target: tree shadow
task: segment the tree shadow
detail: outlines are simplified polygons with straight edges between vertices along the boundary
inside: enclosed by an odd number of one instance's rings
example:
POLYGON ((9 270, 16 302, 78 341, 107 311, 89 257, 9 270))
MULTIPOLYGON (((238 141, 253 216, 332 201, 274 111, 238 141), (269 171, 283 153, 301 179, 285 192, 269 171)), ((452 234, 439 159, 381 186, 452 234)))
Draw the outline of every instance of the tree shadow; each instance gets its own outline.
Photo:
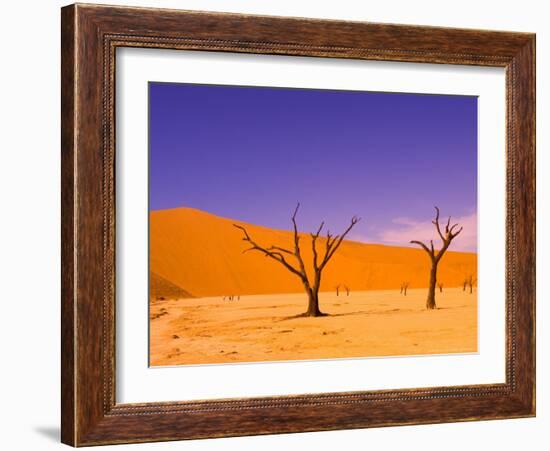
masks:
POLYGON ((325 317, 330 316, 336 316, 338 315, 329 314, 323 312, 316 316, 311 316, 306 313, 302 313, 295 315, 283 317, 277 320, 276 322, 280 322, 295 319, 306 318, 310 318, 312 319, 325 317))
POLYGON ((310 316, 304 313, 280 318, 275 322, 280 322, 294 319, 307 318, 316 319, 314 318, 329 317, 333 318, 335 317, 350 316, 360 314, 379 314, 380 312, 365 310, 350 312, 340 313, 324 313, 324 312, 320 315, 316 317, 310 316))
POLYGON ((358 311, 341 313, 331 314, 330 316, 334 317, 349 316, 361 314, 370 314, 374 313, 373 311, 361 310, 363 311, 358 311))

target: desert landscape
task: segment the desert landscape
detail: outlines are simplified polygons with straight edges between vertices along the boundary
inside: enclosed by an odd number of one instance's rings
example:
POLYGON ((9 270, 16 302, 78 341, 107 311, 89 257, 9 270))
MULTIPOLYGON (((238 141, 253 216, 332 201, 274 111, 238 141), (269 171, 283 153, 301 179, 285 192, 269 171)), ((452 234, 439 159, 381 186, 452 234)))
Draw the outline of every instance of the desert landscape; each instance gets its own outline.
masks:
MULTIPOLYGON (((251 244, 243 238, 242 229, 256 240, 282 249, 293 241, 293 231, 277 230, 220 217, 190 207, 150 212, 150 365, 155 366, 388 356, 477 352, 477 290, 473 281, 477 273, 477 254, 447 251, 438 267, 437 308, 426 310, 430 262, 424 249, 368 244, 345 239, 327 266, 320 283, 318 301, 324 316, 303 317, 309 300, 299 279, 280 265, 258 252, 243 253, 251 244)), ((305 262, 313 258, 310 234, 297 233, 304 244, 301 254, 305 262)), ((318 247, 326 246, 326 236, 318 236, 318 247)))
POLYGON ((462 353, 478 351, 477 248, 478 98, 471 96, 232 85, 149 82, 149 195, 149 361, 151 366, 186 365, 462 353))

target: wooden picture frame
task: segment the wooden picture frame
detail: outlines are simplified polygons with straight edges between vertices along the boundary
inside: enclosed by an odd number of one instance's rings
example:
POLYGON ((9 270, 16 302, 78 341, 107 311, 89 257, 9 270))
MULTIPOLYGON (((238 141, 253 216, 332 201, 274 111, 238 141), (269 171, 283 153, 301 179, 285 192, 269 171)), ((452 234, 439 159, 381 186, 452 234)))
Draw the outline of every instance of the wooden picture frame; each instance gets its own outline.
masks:
POLYGON ((527 417, 535 416, 535 38, 534 34, 288 18, 75 4, 62 8, 62 372, 62 442, 76 446, 188 439, 479 420, 527 417), (506 383, 498 384, 392 390, 201 401, 185 401, 139 404, 118 404, 115 398, 115 229, 114 128, 115 50, 119 47, 138 47, 375 60, 502 67, 506 69, 506 178, 506 383))

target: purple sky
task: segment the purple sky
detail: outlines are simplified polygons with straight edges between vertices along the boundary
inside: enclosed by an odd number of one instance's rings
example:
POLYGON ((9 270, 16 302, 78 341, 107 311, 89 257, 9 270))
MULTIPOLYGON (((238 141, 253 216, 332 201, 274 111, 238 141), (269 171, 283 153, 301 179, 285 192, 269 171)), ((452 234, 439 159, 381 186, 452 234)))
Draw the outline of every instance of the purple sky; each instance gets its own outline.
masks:
POLYGON ((477 97, 453 96, 203 85, 149 83, 150 119, 150 210, 188 206, 222 216, 279 229, 290 229, 289 217, 299 199, 302 205, 298 218, 301 231, 314 230, 323 219, 334 233, 345 228, 354 214, 362 217, 351 238, 362 241, 404 244, 410 239, 429 239, 432 232, 433 205, 438 205, 443 215, 454 215, 465 225, 464 236, 456 241, 455 249, 476 250, 477 146, 477 97))

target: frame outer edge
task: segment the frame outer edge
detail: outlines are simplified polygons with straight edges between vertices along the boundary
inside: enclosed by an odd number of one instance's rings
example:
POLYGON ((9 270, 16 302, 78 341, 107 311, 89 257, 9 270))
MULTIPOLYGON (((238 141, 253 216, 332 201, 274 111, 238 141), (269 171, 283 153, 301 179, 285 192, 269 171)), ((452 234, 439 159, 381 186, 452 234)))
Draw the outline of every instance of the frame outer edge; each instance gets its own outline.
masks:
MULTIPOLYGON (((460 398, 432 399, 428 396, 408 405, 409 415, 401 417, 381 403, 371 405, 379 414, 379 418, 362 403, 337 406, 341 421, 324 424, 325 407, 295 429, 284 425, 290 414, 302 419, 302 412, 281 406, 268 409, 266 418, 258 420, 258 411, 214 408, 211 412, 181 414, 144 411, 134 416, 110 410, 105 404, 105 368, 97 364, 104 361, 105 342, 97 341, 102 319, 98 309, 100 298, 98 259, 106 257, 96 244, 102 221, 95 208, 105 187, 96 185, 102 167, 106 164, 98 150, 101 146, 99 133, 102 103, 100 65, 105 64, 102 44, 104 36, 114 30, 150 33, 166 25, 175 37, 181 34, 181 23, 166 17, 167 10, 139 9, 148 17, 138 20, 136 10, 82 4, 62 7, 62 140, 62 327, 61 358, 62 404, 62 442, 74 446, 206 438, 370 427, 394 425, 525 417, 534 415, 534 304, 534 267, 524 267, 518 272, 522 277, 518 284, 520 296, 518 325, 520 333, 519 349, 524 352, 530 345, 532 351, 519 356, 519 383, 517 392, 495 398, 495 408, 490 411, 480 394, 470 397, 470 403, 458 413, 452 411, 460 398), (448 417, 417 420, 417 411, 425 404, 449 408, 448 417), (219 430, 219 424, 231 419, 230 429, 219 430), (484 413, 477 413, 477 407, 484 407, 484 413), (84 121, 79 121, 79 112, 83 113, 84 121), (349 410, 356 412, 355 420, 349 410)), ((525 233, 525 250, 519 254, 518 264, 534 263, 535 248, 534 211, 535 188, 534 97, 534 35, 523 34, 482 32, 496 46, 495 53, 500 59, 485 63, 467 55, 458 55, 456 60, 436 59, 443 63, 505 66, 514 60, 521 76, 517 78, 520 103, 513 126, 519 143, 523 143, 516 167, 520 180, 527 183, 517 195, 521 220, 518 225, 518 237, 525 233)), ((220 20, 228 17, 224 14, 202 13, 197 15, 199 24, 214 17, 220 20)), ((261 43, 272 32, 264 26, 264 31, 251 29, 261 43)), ((393 35, 412 27, 379 25, 387 33, 391 27, 393 35)), ((331 27, 355 28, 362 25, 332 22, 331 27)), ((434 62, 435 56, 427 54, 418 58, 423 62, 434 62)), ((284 44, 270 43, 258 53, 270 53, 269 48, 284 44)), ((198 28, 199 40, 207 41, 206 32, 198 28)), ((197 23, 183 20, 193 31, 197 23)), ((406 59, 392 52, 391 60, 406 59)), ((309 22, 287 18, 296 25, 309 22)), ((469 38, 473 32, 456 30, 469 38)), ((388 36, 376 30, 379 40, 388 36)), ((445 49, 443 55, 452 54, 451 49, 445 49)), ((284 25, 288 19, 275 19, 284 25)), ((307 56, 314 50, 302 50, 307 56)), ((268 26, 273 18, 265 17, 268 26)))
POLYGON ((75 378, 76 372, 76 329, 75 325, 76 315, 76 260, 75 256, 76 246, 75 202, 76 160, 76 87, 76 5, 61 7, 61 198, 61 356, 61 442, 75 447, 77 443, 77 430, 76 397, 77 383, 75 378))
POLYGON ((518 353, 518 368, 522 373, 522 384, 517 392, 528 416, 536 416, 536 35, 532 33, 528 42, 516 56, 513 63, 518 68, 517 81, 518 98, 517 103, 517 155, 518 175, 523 184, 518 191, 516 199, 519 213, 517 239, 525 241, 523 246, 518 246, 517 270, 520 276, 516 282, 518 286, 518 301, 521 305, 515 326, 519 328, 518 338, 520 348, 530 352, 518 353))
POLYGON ((532 156, 533 160, 532 165, 533 189, 533 205, 535 217, 532 224, 533 242, 533 262, 534 264, 532 274, 533 298, 532 313, 533 317, 532 324, 532 335, 531 333, 532 345, 533 371, 532 378, 532 403, 531 407, 533 416, 536 416, 536 340, 536 275, 536 211, 536 145, 536 80, 536 34, 534 34, 531 43, 532 49, 531 56, 532 84, 531 88, 532 98, 532 116, 530 119, 532 123, 532 156))

